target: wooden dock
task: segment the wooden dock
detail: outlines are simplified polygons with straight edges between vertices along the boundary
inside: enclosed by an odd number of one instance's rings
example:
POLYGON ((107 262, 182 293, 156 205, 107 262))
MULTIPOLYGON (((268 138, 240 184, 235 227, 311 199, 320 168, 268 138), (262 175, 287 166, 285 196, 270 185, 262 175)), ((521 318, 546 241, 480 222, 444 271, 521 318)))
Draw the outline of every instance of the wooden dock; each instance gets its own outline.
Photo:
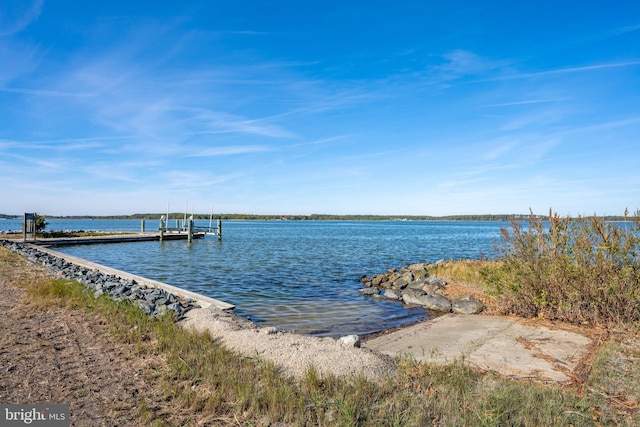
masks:
POLYGON ((221 219, 217 219, 217 228, 212 228, 211 219, 208 227, 195 226, 193 218, 183 220, 181 225, 180 219, 175 220, 175 227, 169 227, 169 221, 162 215, 157 232, 145 232, 145 219, 142 219, 140 232, 115 232, 111 234, 105 233, 91 236, 75 237, 49 237, 38 236, 35 225, 38 215, 26 213, 23 228, 23 242, 43 246, 57 246, 91 244, 121 243, 151 241, 178 240, 186 240, 190 242, 194 239, 199 239, 208 234, 217 235, 218 241, 222 241, 222 224, 221 219))
MULTIPOLYGON (((121 243, 150 241, 183 240, 190 240, 188 232, 163 232, 162 237, 160 232, 140 232, 138 233, 124 233, 92 236, 76 237, 48 238, 39 238, 35 240, 29 240, 26 242, 42 246, 66 246, 71 245, 94 244, 121 243)), ((204 232, 192 232, 192 239, 202 238, 207 234, 204 232)))

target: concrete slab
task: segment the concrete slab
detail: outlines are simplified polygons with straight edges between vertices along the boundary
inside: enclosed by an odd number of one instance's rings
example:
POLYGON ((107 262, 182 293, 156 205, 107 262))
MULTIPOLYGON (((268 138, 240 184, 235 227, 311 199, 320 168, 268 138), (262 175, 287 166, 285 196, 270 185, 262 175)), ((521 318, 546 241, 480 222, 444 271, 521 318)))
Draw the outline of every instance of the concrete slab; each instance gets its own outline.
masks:
POLYGON ((392 356, 408 356, 420 361, 435 363, 452 363, 457 360, 462 360, 469 365, 480 369, 494 371, 506 376, 518 378, 528 378, 551 382, 568 383, 574 379, 575 371, 581 366, 581 362, 588 356, 592 339, 574 332, 538 326, 525 325, 519 319, 495 316, 449 314, 441 317, 367 340, 363 343, 364 347, 392 356))

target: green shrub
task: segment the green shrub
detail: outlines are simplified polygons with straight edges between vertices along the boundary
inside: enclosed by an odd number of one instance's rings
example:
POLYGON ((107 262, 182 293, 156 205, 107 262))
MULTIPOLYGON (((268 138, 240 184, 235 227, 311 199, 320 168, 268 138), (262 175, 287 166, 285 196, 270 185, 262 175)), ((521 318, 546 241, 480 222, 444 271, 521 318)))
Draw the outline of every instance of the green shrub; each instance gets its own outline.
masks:
POLYGON ((45 217, 41 215, 36 214, 35 225, 35 229, 37 233, 43 233, 48 224, 45 217))
POLYGON ((501 229, 501 240, 496 249, 502 261, 500 268, 485 271, 485 279, 494 292, 503 297, 502 311, 528 317, 542 317, 577 323, 593 323, 624 322, 640 320, 640 215, 638 211, 631 218, 625 210, 624 222, 617 223, 607 222, 599 216, 573 218, 560 216, 550 211, 547 222, 531 213, 528 223, 512 221, 510 229, 501 229))

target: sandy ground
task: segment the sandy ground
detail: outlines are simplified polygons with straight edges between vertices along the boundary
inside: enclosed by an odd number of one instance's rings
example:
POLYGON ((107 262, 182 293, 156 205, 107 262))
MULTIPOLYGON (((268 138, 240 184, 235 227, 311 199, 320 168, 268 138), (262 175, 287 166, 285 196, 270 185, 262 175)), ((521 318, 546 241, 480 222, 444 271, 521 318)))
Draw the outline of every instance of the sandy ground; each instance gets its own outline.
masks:
POLYGON ((273 328, 260 328, 251 322, 225 311, 205 308, 188 311, 186 319, 179 323, 185 328, 199 330, 208 330, 214 339, 221 341, 227 348, 237 353, 273 362, 286 374, 298 378, 302 377, 310 366, 314 366, 321 375, 331 374, 342 377, 349 375, 362 373, 369 379, 375 380, 394 373, 394 363, 391 357, 368 349, 355 347, 330 338, 320 338, 285 332, 279 332, 273 328))

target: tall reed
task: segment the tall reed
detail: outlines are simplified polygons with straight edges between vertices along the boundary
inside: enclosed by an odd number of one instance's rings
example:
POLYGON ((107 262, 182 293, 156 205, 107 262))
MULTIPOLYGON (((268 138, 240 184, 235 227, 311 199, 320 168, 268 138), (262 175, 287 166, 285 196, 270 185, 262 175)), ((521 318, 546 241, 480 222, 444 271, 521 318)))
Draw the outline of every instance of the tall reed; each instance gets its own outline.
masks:
POLYGON ((502 297, 502 311, 529 317, 543 317, 576 323, 595 323, 626 322, 640 320, 640 214, 637 210, 632 217, 625 211, 624 222, 614 223, 597 216, 562 217, 550 210, 547 222, 531 212, 528 223, 512 221, 510 228, 501 229, 501 240, 496 249, 503 262, 498 269, 486 269, 484 273, 486 280, 493 292, 502 297))

